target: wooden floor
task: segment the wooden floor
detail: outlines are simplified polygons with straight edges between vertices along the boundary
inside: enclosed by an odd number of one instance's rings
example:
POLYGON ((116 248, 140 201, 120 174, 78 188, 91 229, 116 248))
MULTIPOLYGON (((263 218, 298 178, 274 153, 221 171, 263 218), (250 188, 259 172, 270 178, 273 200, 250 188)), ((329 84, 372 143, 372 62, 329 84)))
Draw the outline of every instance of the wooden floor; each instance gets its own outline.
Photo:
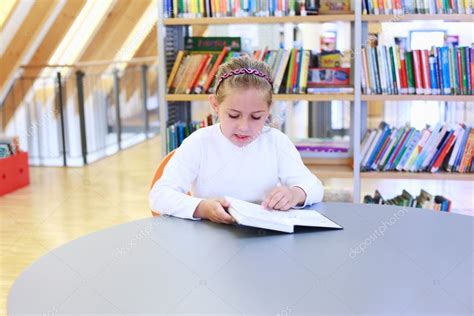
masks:
MULTIPOLYGON (((31 168, 31 185, 25 188, 0 198, 0 315, 5 314, 7 294, 16 277, 34 261, 47 252, 69 241, 89 233, 118 224, 150 216, 147 199, 150 179, 156 166, 160 159, 158 137, 149 141, 83 168, 31 168)), ((474 207, 472 183, 437 181, 438 184, 428 183, 432 191, 445 189, 456 198, 456 203, 463 206, 464 212, 472 214, 474 207)), ((372 192, 376 187, 389 192, 400 192, 403 187, 422 187, 428 184, 424 181, 414 181, 410 182, 397 180, 364 180, 364 192, 372 192)), ((334 189, 341 189, 348 194, 327 194, 334 199, 350 199, 351 180, 323 179, 326 187, 334 189)))

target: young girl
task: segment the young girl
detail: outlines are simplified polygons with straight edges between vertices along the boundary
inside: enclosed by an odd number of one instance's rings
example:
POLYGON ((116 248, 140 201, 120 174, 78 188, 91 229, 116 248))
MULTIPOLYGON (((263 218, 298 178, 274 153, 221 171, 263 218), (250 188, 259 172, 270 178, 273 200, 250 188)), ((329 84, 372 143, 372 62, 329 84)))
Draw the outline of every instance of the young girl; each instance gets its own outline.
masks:
POLYGON ((185 139, 168 163, 160 180, 155 183, 149 195, 150 208, 172 216, 193 219, 205 219, 221 223, 234 223, 233 219, 225 210, 230 204, 222 197, 229 196, 250 202, 259 203, 265 208, 284 211, 296 207, 302 207, 321 201, 323 197, 323 185, 304 165, 299 154, 294 145, 287 136, 278 130, 265 125, 270 113, 273 87, 269 68, 266 64, 246 58, 234 58, 219 67, 214 94, 209 96, 210 105, 217 115, 220 123, 196 131, 185 139), (186 194, 192 190, 192 196, 186 194))

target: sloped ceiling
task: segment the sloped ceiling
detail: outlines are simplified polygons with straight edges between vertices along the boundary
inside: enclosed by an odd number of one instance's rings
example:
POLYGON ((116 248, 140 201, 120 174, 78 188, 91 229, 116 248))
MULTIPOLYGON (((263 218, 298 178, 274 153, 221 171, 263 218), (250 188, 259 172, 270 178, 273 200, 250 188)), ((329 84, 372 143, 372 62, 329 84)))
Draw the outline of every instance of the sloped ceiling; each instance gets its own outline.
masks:
MULTIPOLYGON (((24 75, 31 77, 39 75, 43 69, 37 65, 46 65, 64 40, 68 32, 84 8, 88 4, 88 0, 0 0, 0 101, 4 99, 20 67, 24 66, 24 75)), ((137 27, 139 23, 143 23, 143 17, 146 12, 150 16, 152 5, 155 13, 157 0, 93 0, 96 1, 108 1, 110 5, 101 17, 94 17, 97 23, 95 29, 89 34, 84 47, 79 47, 77 58, 70 63, 97 61, 111 61, 123 51, 123 47, 132 32, 139 30, 144 34, 138 37, 141 43, 135 43, 136 47, 130 57, 156 56, 156 27, 148 21, 149 27, 137 27)), ((94 72, 107 70, 104 66, 94 72)))

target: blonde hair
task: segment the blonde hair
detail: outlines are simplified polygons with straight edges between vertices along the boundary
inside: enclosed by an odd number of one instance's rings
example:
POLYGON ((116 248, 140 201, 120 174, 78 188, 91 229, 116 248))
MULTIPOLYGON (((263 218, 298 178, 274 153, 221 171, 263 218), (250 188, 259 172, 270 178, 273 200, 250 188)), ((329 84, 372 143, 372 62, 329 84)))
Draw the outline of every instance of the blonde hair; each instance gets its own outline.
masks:
POLYGON ((254 88, 266 92, 266 101, 269 107, 272 103, 272 80, 270 67, 263 62, 254 60, 247 57, 240 57, 238 58, 231 58, 228 62, 223 64, 220 66, 216 75, 216 84, 214 88, 214 93, 219 104, 223 102, 231 89, 239 89, 254 88), (245 73, 241 74, 234 74, 219 82, 222 77, 229 73, 239 69, 254 69, 267 77, 267 78, 254 74, 245 73))

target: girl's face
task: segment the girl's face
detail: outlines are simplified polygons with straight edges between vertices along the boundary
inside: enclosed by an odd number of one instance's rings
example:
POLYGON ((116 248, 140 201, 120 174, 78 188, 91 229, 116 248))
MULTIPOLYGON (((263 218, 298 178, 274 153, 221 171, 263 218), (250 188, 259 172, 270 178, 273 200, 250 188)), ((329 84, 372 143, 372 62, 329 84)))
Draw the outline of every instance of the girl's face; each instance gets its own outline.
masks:
POLYGON ((221 104, 218 104, 215 96, 211 95, 209 98, 211 105, 218 115, 223 135, 228 138, 231 142, 237 146, 242 147, 250 143, 258 137, 269 115, 269 107, 265 98, 265 92, 257 89, 235 89, 229 92, 229 93, 221 104))

